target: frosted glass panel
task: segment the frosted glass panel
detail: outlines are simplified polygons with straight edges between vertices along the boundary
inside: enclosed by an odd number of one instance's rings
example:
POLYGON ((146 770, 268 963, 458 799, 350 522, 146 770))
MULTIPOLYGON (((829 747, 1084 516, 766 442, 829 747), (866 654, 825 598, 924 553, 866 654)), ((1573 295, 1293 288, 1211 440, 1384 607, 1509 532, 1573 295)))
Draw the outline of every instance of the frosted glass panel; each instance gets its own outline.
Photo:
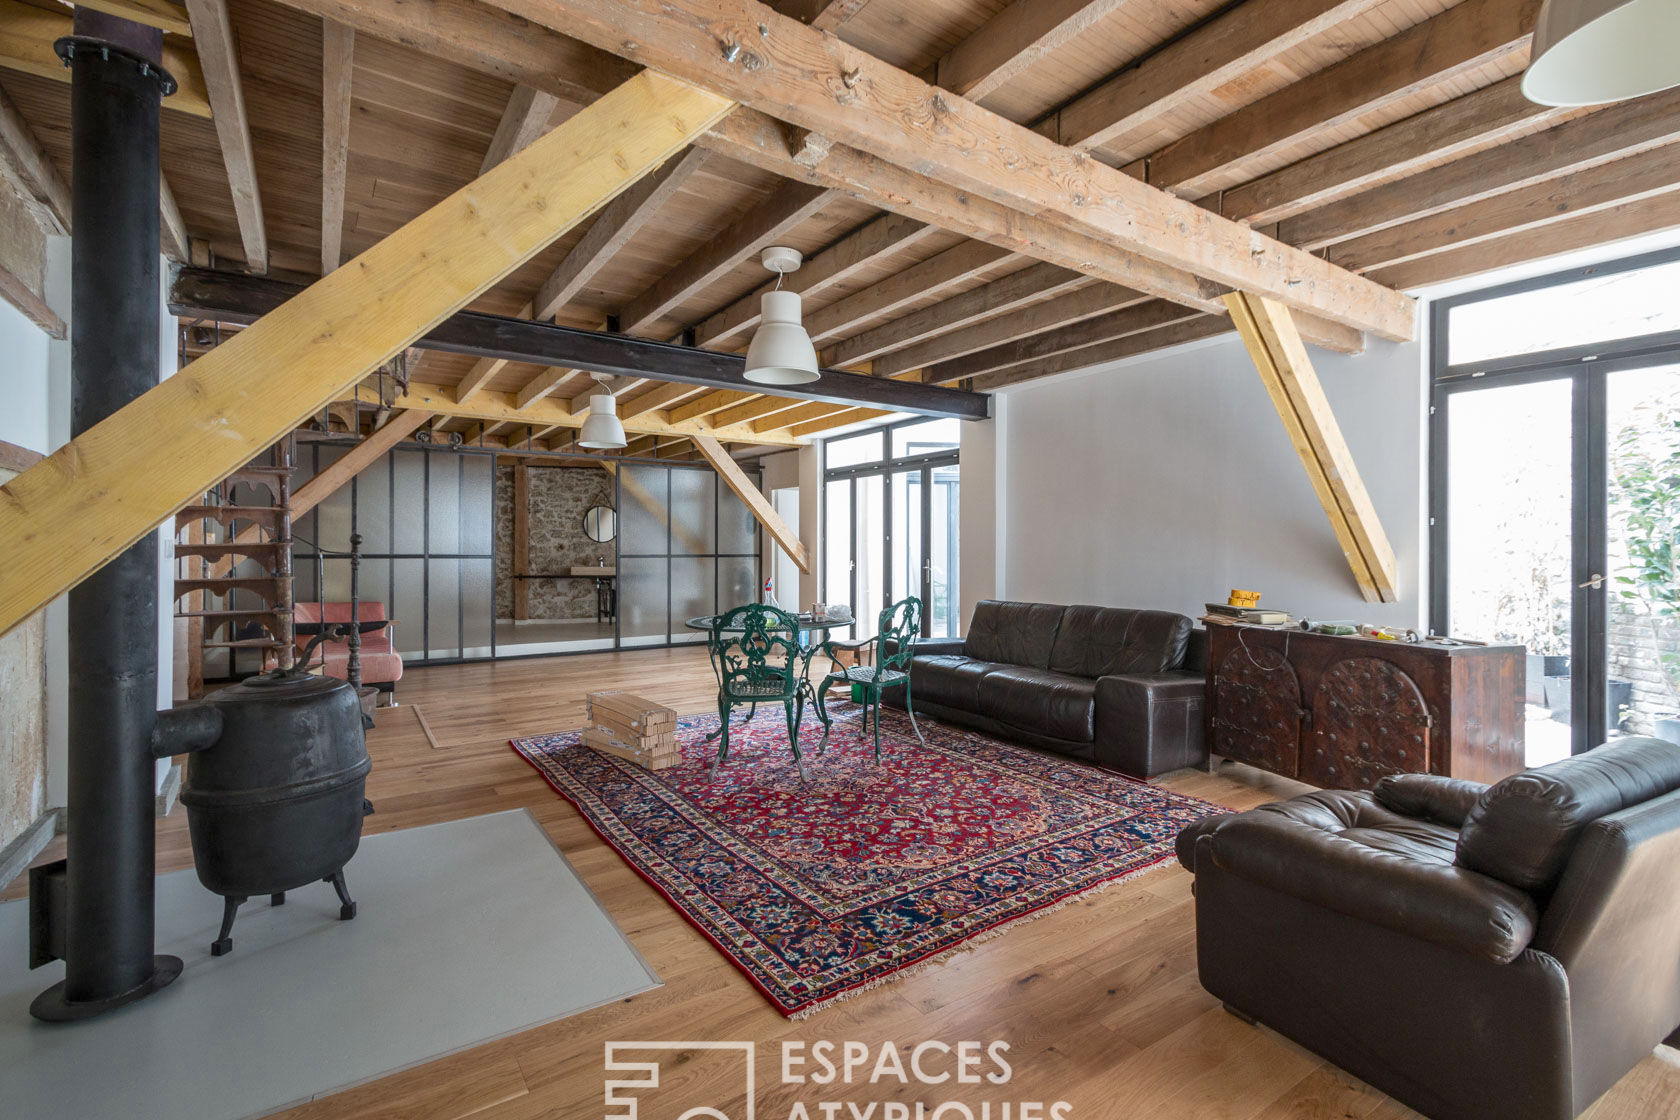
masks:
POLYGON ((424 552, 425 506, 425 469, 427 457, 425 451, 396 451, 392 453, 395 476, 393 500, 394 506, 394 519, 392 551, 399 554, 418 554, 424 552))
POLYGON ((317 599, 315 557, 298 555, 294 559, 294 576, 293 593, 295 602, 311 602, 317 599))
POLYGON ((364 554, 390 553, 390 471, 387 460, 382 459, 365 470, 354 479, 356 509, 355 528, 363 537, 361 548, 364 554))
POLYGON ((625 557, 619 561, 619 596, 621 645, 664 644, 667 639, 667 624, 668 562, 665 558, 625 557))
POLYGON ((490 555, 493 551, 492 527, 493 521, 494 456, 464 454, 459 456, 461 472, 461 531, 460 552, 467 554, 490 555))
MULTIPOLYGON (((320 550, 330 552, 348 552, 351 517, 351 492, 349 487, 341 487, 320 502, 315 509, 316 521, 310 542, 320 550)), ((325 470, 344 455, 344 448, 323 446, 318 449, 321 469, 325 470)))
POLYGON ((492 589, 492 559, 461 561, 462 586, 463 630, 462 639, 464 647, 463 657, 490 656, 494 624, 494 607, 492 589))
POLYGON ((715 527, 717 476, 710 468, 702 470, 690 469, 670 469, 672 531, 671 536, 671 550, 674 555, 706 555, 715 552, 715 527))
POLYGON ((746 505, 726 486, 719 486, 718 523, 719 529, 718 552, 724 554, 742 554, 753 553, 757 551, 756 523, 746 505))
POLYGON ((399 559, 394 561, 395 580, 389 614, 398 623, 393 629, 394 645, 404 656, 419 657, 424 656, 424 561, 412 559, 399 559))
POLYGON ((460 630, 458 611, 460 604, 460 562, 453 560, 428 560, 427 565, 427 590, 426 639, 429 655, 433 658, 451 658, 459 656, 460 630))
POLYGON ((456 553, 460 551, 460 457, 454 453, 429 454, 429 491, 427 496, 430 532, 427 549, 432 555, 456 553))
POLYGON ((706 639, 703 632, 690 630, 683 625, 687 619, 711 614, 716 612, 715 583, 717 561, 709 557, 698 558, 680 557, 671 561, 671 634, 673 642, 680 643, 706 639))
POLYGON ((350 598, 350 565, 347 559, 328 557, 323 559, 324 581, 322 596, 326 602, 347 602, 350 598))
POLYGON ((665 554, 667 550, 666 516, 668 508, 667 478, 670 472, 667 468, 626 464, 620 467, 622 494, 620 551, 625 554, 665 554))
MULTIPOLYGON (((719 579, 718 606, 719 611, 756 601, 758 597, 757 562, 755 557, 723 557, 718 560, 719 579)), ((783 596, 783 607, 789 609, 793 606, 790 596, 783 596)))
MULTIPOLYGON (((377 603, 389 607, 389 596, 391 561, 384 559, 365 560, 361 562, 359 583, 360 597, 361 603, 377 603)), ((385 617, 391 617, 388 609, 385 617)))

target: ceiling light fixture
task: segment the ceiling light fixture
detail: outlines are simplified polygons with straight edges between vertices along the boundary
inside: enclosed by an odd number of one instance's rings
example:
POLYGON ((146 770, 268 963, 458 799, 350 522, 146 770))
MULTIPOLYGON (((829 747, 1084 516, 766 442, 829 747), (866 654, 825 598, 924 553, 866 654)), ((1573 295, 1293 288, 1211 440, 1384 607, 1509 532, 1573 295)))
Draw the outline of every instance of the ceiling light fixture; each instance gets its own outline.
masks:
POLYGON ((1532 102, 1555 106, 1584 106, 1628 99, 1680 85, 1680 5, 1673 0, 1545 0, 1533 37, 1532 60, 1522 80, 1522 91, 1532 102))
POLYGON ((761 300, 761 322, 747 351, 745 379, 756 384, 789 386, 809 383, 819 379, 817 356, 812 342, 801 321, 802 300, 798 293, 781 290, 781 283, 786 274, 797 269, 803 261, 799 250, 785 247, 768 247, 761 252, 761 263, 768 269, 778 274, 775 289, 764 294, 761 300))
POLYGON ((589 413, 578 434, 577 442, 580 447, 592 449, 621 449, 627 445, 625 430, 617 415, 616 398, 607 384, 608 375, 595 373, 591 376, 599 383, 597 389, 589 398, 589 413))

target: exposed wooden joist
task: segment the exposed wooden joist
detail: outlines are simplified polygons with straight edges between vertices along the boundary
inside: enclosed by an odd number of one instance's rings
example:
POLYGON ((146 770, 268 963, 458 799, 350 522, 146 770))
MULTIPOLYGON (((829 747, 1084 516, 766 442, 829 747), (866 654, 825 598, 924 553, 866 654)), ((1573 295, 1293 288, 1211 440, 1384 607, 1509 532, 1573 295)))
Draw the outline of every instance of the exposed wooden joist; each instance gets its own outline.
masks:
POLYGON ((621 418, 639 416, 649 412, 665 410, 671 405, 696 393, 696 386, 679 383, 656 383, 644 391, 621 401, 619 407, 621 418))
POLYGON ((1051 297, 1092 285, 1088 276, 1055 265, 1039 263, 849 338, 834 347, 828 360, 840 365, 874 358, 874 374, 883 375, 919 368, 923 363, 915 359, 915 344, 997 317, 1051 297))
MULTIPOLYGON (((547 397, 573 376, 575 371, 568 368, 558 367, 547 369, 529 381, 516 392, 516 401, 519 408, 523 409, 547 397)), ((475 392, 483 387, 481 383, 472 388, 475 392)), ((463 400, 471 394, 463 394, 463 400)))
POLYGON ((1605 163, 1680 140, 1680 90, 1672 90, 1599 110, 1505 144, 1340 200, 1280 223, 1280 234, 1299 244, 1316 247, 1368 233, 1508 190, 1605 163))
POLYGON ((534 318, 551 318, 585 288, 592 279, 669 200, 704 162, 707 153, 696 148, 679 154, 606 207, 543 283, 533 301, 534 318))
POLYGON ((336 269, 341 262, 348 162, 355 31, 331 20, 323 20, 323 94, 321 269, 323 275, 336 269))
POLYGON ((1058 328, 1018 338, 1000 345, 956 358, 926 369, 925 378, 936 383, 948 383, 1037 362, 1055 355, 1138 334, 1148 330, 1193 318, 1201 313, 1162 301, 1148 301, 1084 319, 1058 328))
POLYGON ((979 323, 891 357, 909 360, 918 358, 926 380, 946 384, 990 369, 984 356, 1042 334, 1068 328, 1096 317, 1103 317, 1150 301, 1136 293, 1112 285, 1100 284, 1081 289, 979 323), (958 370, 968 356, 978 359, 958 370))
MULTIPOLYGON (((756 392, 758 388, 744 378, 745 357, 627 336, 461 310, 434 325, 413 345, 478 357, 701 385, 722 390, 756 392)), ((927 415, 979 419, 988 415, 986 398, 971 393, 871 377, 839 370, 824 370, 819 380, 805 385, 778 388, 778 393, 802 399, 876 404, 896 410, 927 415)), ((194 315, 231 323, 253 322, 296 297, 297 287, 278 280, 205 269, 180 268, 171 284, 169 307, 178 315, 194 315)))
MULTIPOLYGON (((584 415, 572 413, 563 402, 548 398, 526 409, 519 409, 514 394, 491 390, 481 391, 466 402, 456 401, 453 386, 411 383, 408 392, 400 394, 389 404, 394 408, 416 408, 430 410, 445 418, 463 418, 475 421, 499 421, 522 425, 579 428, 585 420, 584 415)), ((675 421, 662 412, 650 412, 622 420, 626 431, 672 438, 708 434, 722 440, 764 442, 766 438, 783 446, 796 446, 800 440, 789 436, 765 437, 746 427, 725 428, 709 425, 703 420, 675 421)), ((367 385, 347 389, 341 399, 368 405, 374 404, 374 393, 367 385)))
POLYGON ((936 62, 931 81, 938 86, 982 104, 987 95, 1021 76, 1030 68, 1128 6, 1145 7, 1143 0, 1015 0, 936 62))
POLYGON ((883 418, 890 416, 890 412, 882 410, 857 408, 844 410, 826 417, 810 420, 788 429, 788 434, 799 439, 808 439, 839 428, 883 418))
POLYGON ((727 485, 746 506, 754 518, 793 561, 802 573, 811 573, 810 553, 799 539, 797 529, 789 525, 775 510, 768 499, 714 438, 704 435, 695 435, 691 440, 727 485))
POLYGON ((183 262, 189 259, 191 239, 170 185, 160 169, 159 181, 160 247, 164 255, 175 261, 183 262))
POLYGON ((564 404, 568 411, 579 416, 586 416, 591 410, 591 398, 605 390, 614 396, 639 382, 635 377, 615 376, 607 379, 605 384, 592 380, 582 387, 582 390, 564 404))
POLYGON ((1164 326, 1127 335, 1089 346, 1063 352, 1017 367, 976 377, 970 383, 975 389, 989 392, 1059 373, 1087 369, 1153 351, 1232 332, 1234 328, 1228 317, 1203 314, 1164 326))
POLYGON ((772 244, 820 210, 830 197, 829 191, 797 183, 780 185, 769 198, 757 204, 727 229, 666 272, 659 280, 620 310, 620 328, 628 333, 643 329, 670 312, 683 301, 717 281, 758 250, 772 244))
POLYGON ((1517 131, 1565 111, 1531 102, 1522 94, 1520 74, 1421 112, 1226 191, 1207 203, 1218 207, 1225 216, 1257 224, 1273 222, 1369 186, 1380 179, 1399 178, 1426 165, 1457 158, 1472 149, 1504 140, 1517 131))
POLYGON ((0 490, 0 634, 67 590, 427 331, 491 286, 730 110, 728 100, 654 74, 642 74, 588 108, 513 159, 433 207, 356 258, 355 267, 330 274, 69 443, 0 490))
MULTIPOLYGON (((848 333, 859 324, 902 309, 954 285, 965 283, 995 272, 1001 265, 1018 258, 1007 250, 983 242, 965 241, 928 259, 916 263, 879 282, 805 315, 805 325, 814 343, 820 344, 848 333)), ((871 357, 842 342, 829 360, 838 365, 849 365, 871 357)))
POLYGON ((1149 156, 1149 182, 1194 196, 1205 193, 1217 175, 1233 164, 1282 145, 1307 132, 1332 127, 1380 105, 1527 48, 1540 0, 1466 0, 1451 9, 1267 96, 1176 141, 1149 156))
POLYGON ((168 0, 76 0, 76 6, 103 12, 159 29, 167 33, 188 37, 192 34, 188 14, 183 6, 168 0))
POLYGON ((669 416, 672 421, 683 422, 715 413, 736 404, 752 395, 751 391, 713 390, 695 397, 669 410, 669 416))
POLYGON ((0 298, 9 303, 28 319, 52 338, 61 340, 67 337, 66 324, 24 280, 0 263, 0 298))
POLYGON ((268 245, 236 43, 232 23, 225 0, 186 0, 206 89, 232 195, 233 204, 248 269, 259 274, 268 270, 268 245))
POLYGON ((1043 127, 1063 144, 1089 148, 1101 147, 1140 128, 1171 106, 1212 93, 1304 42, 1376 6, 1381 0, 1253 0, 1222 10, 1217 16, 1152 52, 1064 106, 1043 127))
POLYGON ((71 190, 34 133, 4 90, 0 90, 0 168, 25 195, 37 203, 60 235, 69 232, 71 224, 71 190))
MULTIPOLYGON (((847 405, 819 402, 807 402, 754 421, 750 425, 755 434, 790 429, 813 421, 843 413, 860 411, 847 405)), ((880 410, 884 416, 885 410, 880 410)))
MULTIPOLYGON (((52 45, 57 39, 73 34, 73 19, 68 10, 55 11, 11 0, 0 0, 0 69, 17 70, 68 84, 71 75, 54 53, 52 45)), ((163 44, 161 62, 178 84, 178 90, 161 102, 165 109, 208 118, 212 115, 199 58, 190 47, 166 37, 163 44)))
POLYGON ((560 106, 560 99, 553 94, 524 85, 516 85, 511 95, 480 166, 480 173, 487 171, 523 149, 557 123, 552 120, 560 106))
POLYGON ((1227 297, 1232 318, 1319 498, 1364 597, 1369 602, 1398 601, 1398 572, 1394 554, 1320 383, 1285 307, 1272 300, 1238 292, 1227 297))
MULTIPOLYGON (((786 277, 783 287, 809 297, 847 279, 875 260, 889 253, 906 249, 937 233, 937 228, 911 218, 889 213, 875 218, 806 260, 800 269, 786 277)), ((711 347, 738 346, 745 343, 747 334, 760 322, 761 296, 775 286, 768 282, 755 291, 709 317, 695 328, 696 344, 711 347)))

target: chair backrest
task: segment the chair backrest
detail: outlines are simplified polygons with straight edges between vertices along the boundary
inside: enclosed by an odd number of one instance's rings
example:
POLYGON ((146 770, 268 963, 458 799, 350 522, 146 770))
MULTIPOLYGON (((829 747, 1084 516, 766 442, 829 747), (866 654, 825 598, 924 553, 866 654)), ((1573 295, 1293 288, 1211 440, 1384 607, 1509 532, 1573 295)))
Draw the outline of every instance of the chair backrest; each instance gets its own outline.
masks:
POLYGON ((798 667, 801 654, 797 620, 789 613, 767 604, 757 603, 736 607, 715 617, 709 634, 708 649, 724 696, 745 699, 763 699, 769 696, 792 696, 798 685, 798 667), (773 693, 764 691, 771 685, 777 686, 773 693))
MULTIPOLYGON (((294 621, 304 623, 326 622, 331 623, 351 621, 351 605, 349 601, 333 601, 323 604, 313 600, 294 603, 293 609, 294 621)), ((386 618, 385 603, 376 600, 362 599, 357 603, 357 614, 362 621, 382 620, 386 618)))
POLYGON ((915 643, 921 635, 923 607, 920 598, 908 597, 883 610, 879 615, 878 628, 880 657, 877 664, 882 668, 903 669, 909 665, 915 643))

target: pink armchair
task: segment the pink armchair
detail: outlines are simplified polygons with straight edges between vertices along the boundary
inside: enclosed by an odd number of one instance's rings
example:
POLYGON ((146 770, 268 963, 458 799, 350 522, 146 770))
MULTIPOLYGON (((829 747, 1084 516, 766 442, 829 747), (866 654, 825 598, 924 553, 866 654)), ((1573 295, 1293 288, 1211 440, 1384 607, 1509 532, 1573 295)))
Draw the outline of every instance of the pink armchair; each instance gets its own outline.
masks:
MULTIPOLYGON (((402 677, 403 665, 401 655, 394 649, 392 631, 396 623, 392 620, 386 627, 362 635, 359 659, 363 684, 374 687, 387 694, 394 706, 394 684, 402 677)), ((294 604, 294 622, 299 623, 347 623, 351 621, 351 605, 348 601, 321 603, 311 601, 294 604)), ((323 674, 347 680, 349 648, 346 640, 328 640, 316 648, 315 656, 323 660, 323 674)), ((381 602, 364 600, 359 603, 358 614, 362 621, 385 619, 385 606, 381 602)), ((311 638, 300 634, 295 637, 295 643, 300 654, 311 638)))

